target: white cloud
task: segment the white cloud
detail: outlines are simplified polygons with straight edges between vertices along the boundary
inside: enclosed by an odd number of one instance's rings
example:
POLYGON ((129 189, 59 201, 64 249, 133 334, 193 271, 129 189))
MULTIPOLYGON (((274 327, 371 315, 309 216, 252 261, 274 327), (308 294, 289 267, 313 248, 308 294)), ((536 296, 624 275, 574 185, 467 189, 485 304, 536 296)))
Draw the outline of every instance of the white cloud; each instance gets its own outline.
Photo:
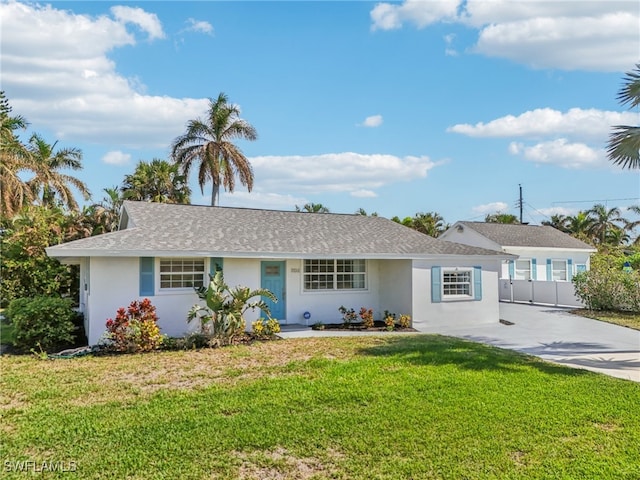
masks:
POLYGON ((432 0, 428 1, 420 0, 407 0, 400 4, 378 3, 370 13, 372 24, 372 30, 389 30, 401 28, 404 22, 409 22, 414 24, 419 28, 423 28, 433 23, 447 19, 452 19, 456 17, 458 8, 462 0, 432 0))
POLYGON ((351 196, 359 198, 374 198, 378 196, 376 193, 370 190, 360 189, 362 190, 357 190, 350 193, 351 196))
MULTIPOLYGON (((247 208, 274 209, 275 210, 294 210, 295 205, 303 205, 310 202, 305 197, 301 197, 288 194, 269 193, 256 189, 250 193, 246 191, 237 190, 231 194, 227 192, 221 192, 220 205, 225 206, 247 208)), ((203 200, 195 203, 206 205, 210 205, 210 196, 205 196, 197 200, 203 200)))
POLYGON ((468 124, 458 124, 448 128, 448 132, 460 133, 472 137, 528 137, 532 138, 553 135, 567 135, 577 138, 603 141, 607 138, 612 125, 637 124, 637 114, 630 112, 619 112, 574 108, 564 112, 548 108, 542 108, 525 112, 517 116, 509 115, 493 120, 487 123, 479 122, 474 125, 468 124))
POLYGON ((554 206, 555 207, 536 209, 535 212, 549 218, 554 215, 558 215, 569 216, 574 215, 578 213, 578 209, 570 209, 570 208, 554 206))
POLYGON ((118 150, 108 152, 102 157, 102 161, 107 164, 114 165, 125 165, 129 163, 131 159, 131 155, 118 150))
POLYGON ((362 124, 360 124, 361 126, 368 127, 377 127, 383 124, 383 119, 382 115, 374 115, 366 118, 362 124))
POLYGON ((128 79, 121 76, 107 54, 118 47, 137 44, 134 34, 127 31, 125 24, 133 22, 145 31, 151 40, 164 34, 155 16, 137 8, 113 7, 112 12, 119 17, 115 19, 106 16, 92 17, 44 6, 13 3, 0 3, 0 16, 2 20, 2 83, 14 109, 39 128, 52 130, 58 139, 73 139, 78 142, 87 141, 102 145, 152 148, 167 147, 172 138, 183 132, 187 120, 203 115, 208 105, 207 99, 181 99, 141 94, 145 89, 138 79, 128 79))
POLYGON ((458 22, 478 30, 478 41, 470 50, 484 55, 505 58, 537 68, 554 68, 566 70, 625 71, 637 62, 638 55, 640 11, 635 1, 603 1, 577 2, 491 0, 444 1, 440 2, 413 0, 407 0, 400 4, 379 3, 371 10, 372 30, 388 30, 401 28, 406 22, 421 28, 437 22, 458 22))
POLYGON ((186 31, 200 33, 209 35, 213 35, 214 31, 213 26, 209 22, 205 21, 196 20, 190 17, 186 22, 188 26, 183 30, 186 31))
POLYGON ((498 212, 505 212, 508 208, 508 204, 504 202, 491 202, 493 203, 484 204, 472 207, 472 211, 477 214, 482 214, 482 215, 495 213, 498 212))
POLYGON ((545 142, 530 146, 526 146, 520 143, 511 142, 509 149, 510 153, 521 156, 525 159, 533 162, 537 164, 550 164, 570 169, 578 169, 596 167, 604 167, 609 166, 606 157, 606 152, 601 149, 595 149, 583 143, 572 143, 563 138, 545 142))
POLYGON ((392 155, 374 154, 368 155, 349 152, 338 153, 304 156, 262 156, 250 158, 256 177, 260 179, 260 188, 265 191, 287 191, 302 195, 332 192, 344 192, 356 196, 370 196, 374 189, 390 184, 408 181, 426 177, 429 170, 437 165, 426 156, 420 157, 409 156, 401 158, 392 155))
POLYGON ((157 15, 149 13, 140 8, 136 8, 125 6, 111 6, 111 12, 118 21, 124 23, 132 23, 148 34, 149 40, 160 39, 165 38, 161 23, 157 16, 157 15))

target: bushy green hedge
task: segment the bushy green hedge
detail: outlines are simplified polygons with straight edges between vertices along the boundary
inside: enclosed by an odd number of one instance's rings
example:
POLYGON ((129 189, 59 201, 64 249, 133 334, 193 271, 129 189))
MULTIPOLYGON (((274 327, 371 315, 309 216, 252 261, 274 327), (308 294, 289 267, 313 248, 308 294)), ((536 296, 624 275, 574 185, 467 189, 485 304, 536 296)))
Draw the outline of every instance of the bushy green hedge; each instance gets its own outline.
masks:
POLYGON ((590 270, 576 275, 573 279, 576 294, 590 310, 621 311, 640 312, 640 270, 624 271, 622 267, 626 258, 618 255, 599 253, 592 257, 590 270))
POLYGON ((73 308, 73 303, 68 299, 53 297, 37 297, 33 298, 21 298, 13 300, 5 312, 7 317, 14 327, 15 331, 15 347, 27 351, 40 348, 45 351, 50 352, 73 343, 75 328, 74 321, 78 314, 73 308))

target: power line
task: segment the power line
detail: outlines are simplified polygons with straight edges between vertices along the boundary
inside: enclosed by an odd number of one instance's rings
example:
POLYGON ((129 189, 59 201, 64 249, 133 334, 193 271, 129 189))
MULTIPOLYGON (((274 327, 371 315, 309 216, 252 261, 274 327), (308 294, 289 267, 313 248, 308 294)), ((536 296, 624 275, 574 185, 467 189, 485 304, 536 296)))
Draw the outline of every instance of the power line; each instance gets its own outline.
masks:
POLYGON ((579 203, 585 203, 606 202, 620 201, 635 200, 640 200, 640 197, 634 197, 630 198, 607 199, 593 200, 584 200, 562 201, 558 201, 552 202, 552 205, 558 204, 579 203))

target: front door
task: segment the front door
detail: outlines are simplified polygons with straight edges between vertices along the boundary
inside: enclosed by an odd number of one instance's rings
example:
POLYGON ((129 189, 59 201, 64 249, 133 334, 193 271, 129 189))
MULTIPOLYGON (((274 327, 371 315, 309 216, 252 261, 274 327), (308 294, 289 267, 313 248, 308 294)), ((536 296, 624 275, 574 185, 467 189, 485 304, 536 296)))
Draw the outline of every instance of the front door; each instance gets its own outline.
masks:
POLYGON ((277 303, 272 302, 270 299, 263 297, 264 302, 269 306, 272 318, 276 319, 282 323, 286 323, 286 306, 285 261, 261 261, 261 287, 270 291, 277 297, 278 301, 277 303))

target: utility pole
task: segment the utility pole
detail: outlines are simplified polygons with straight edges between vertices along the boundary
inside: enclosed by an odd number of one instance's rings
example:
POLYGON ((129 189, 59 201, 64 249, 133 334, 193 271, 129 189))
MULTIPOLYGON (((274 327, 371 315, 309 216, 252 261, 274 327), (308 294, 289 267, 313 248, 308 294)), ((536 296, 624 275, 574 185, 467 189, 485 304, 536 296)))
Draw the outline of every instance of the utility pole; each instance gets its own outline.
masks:
POLYGON ((520 223, 523 224, 523 204, 522 187, 520 183, 519 185, 519 198, 518 202, 519 210, 519 214, 520 223))

